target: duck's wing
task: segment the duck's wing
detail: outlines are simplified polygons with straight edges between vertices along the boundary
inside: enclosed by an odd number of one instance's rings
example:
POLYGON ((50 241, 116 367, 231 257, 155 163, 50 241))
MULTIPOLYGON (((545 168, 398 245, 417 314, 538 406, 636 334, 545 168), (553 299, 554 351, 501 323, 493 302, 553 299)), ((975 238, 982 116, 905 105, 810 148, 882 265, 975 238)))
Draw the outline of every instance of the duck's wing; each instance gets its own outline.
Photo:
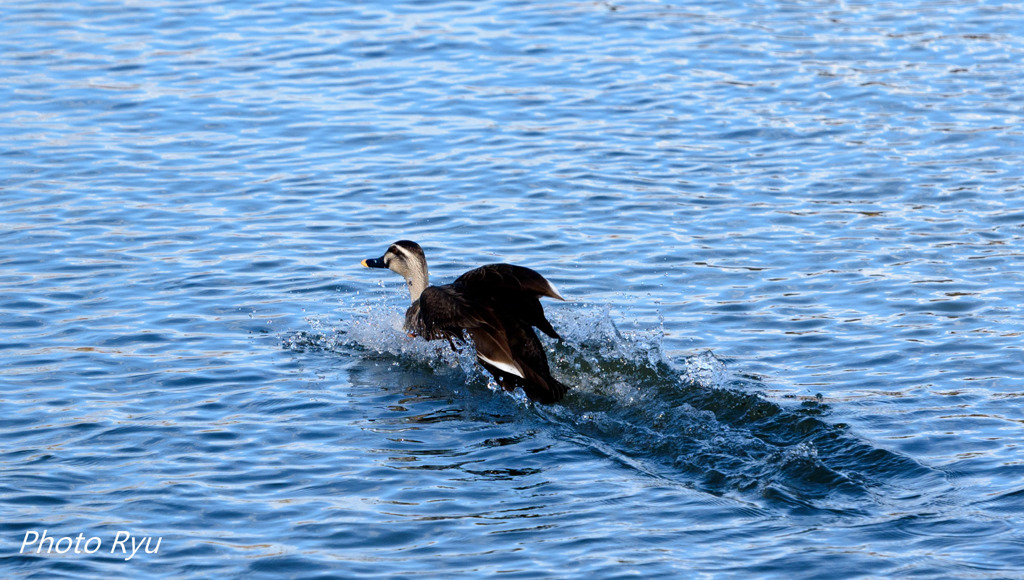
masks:
POLYGON ((552 377, 543 347, 530 326, 514 317, 504 316, 497 313, 490 302, 473 299, 459 288, 451 286, 429 286, 406 312, 406 329, 430 340, 442 338, 461 339, 465 330, 475 344, 478 361, 492 374, 505 389, 512 390, 519 385, 532 400, 544 403, 552 403, 562 398, 568 389, 552 377))
POLYGON ((555 287, 540 274, 529 268, 508 264, 490 264, 468 271, 459 278, 451 285, 475 303, 486 304, 501 316, 510 326, 520 322, 539 329, 552 338, 561 338, 546 319, 539 298, 544 296, 564 300, 555 287))
POLYGON ((429 340, 444 338, 449 340, 462 338, 464 329, 475 343, 478 360, 496 376, 500 373, 521 378, 526 376, 527 372, 513 353, 508 334, 501 320, 486 303, 471 303, 465 295, 451 286, 430 286, 422 292, 420 298, 410 306, 406 313, 406 329, 429 340))
POLYGON ((554 286, 539 273, 529 268, 515 265, 502 263, 485 265, 466 272, 455 281, 454 285, 460 285, 473 289, 500 289, 510 292, 531 294, 537 297, 545 296, 564 301, 565 300, 554 286))
POLYGON ((491 372, 502 387, 510 391, 520 386, 530 399, 542 403, 554 403, 561 399, 569 389, 552 377, 543 347, 532 329, 524 324, 500 328, 500 333, 494 333, 490 328, 481 328, 468 331, 477 347, 478 358, 480 363, 491 372))
POLYGON ((464 295, 454 290, 450 285, 444 286, 431 286, 424 289, 419 299, 406 310, 405 329, 429 340, 444 338, 462 339, 462 329, 472 329, 487 323, 480 309, 469 302, 464 295))
POLYGON ((463 330, 468 331, 476 346, 478 357, 481 361, 508 374, 524 377, 526 373, 512 350, 513 346, 503 323, 488 303, 471 302, 465 294, 450 285, 428 287, 422 292, 420 298, 406 311, 406 329, 430 340, 443 338, 452 339, 462 339, 463 330))

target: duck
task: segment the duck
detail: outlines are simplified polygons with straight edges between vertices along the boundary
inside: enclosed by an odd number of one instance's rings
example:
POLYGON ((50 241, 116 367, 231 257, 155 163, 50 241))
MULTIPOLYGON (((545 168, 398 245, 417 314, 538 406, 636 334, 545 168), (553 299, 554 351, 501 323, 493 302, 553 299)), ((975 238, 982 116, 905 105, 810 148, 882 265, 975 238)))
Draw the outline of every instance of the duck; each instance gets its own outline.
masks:
POLYGON ((431 287, 425 253, 418 243, 401 239, 391 244, 380 258, 362 260, 363 267, 387 269, 402 276, 407 284, 411 303, 405 314, 404 329, 411 336, 430 340, 446 339, 453 350, 460 350, 456 345, 468 335, 475 347, 477 362, 487 370, 504 390, 511 392, 520 387, 530 400, 544 404, 559 402, 568 391, 568 387, 552 376, 546 354, 534 328, 557 340, 562 339, 545 317, 540 298, 545 297, 565 301, 554 285, 537 272, 529 268, 505 263, 489 264, 467 271, 450 284, 431 287))

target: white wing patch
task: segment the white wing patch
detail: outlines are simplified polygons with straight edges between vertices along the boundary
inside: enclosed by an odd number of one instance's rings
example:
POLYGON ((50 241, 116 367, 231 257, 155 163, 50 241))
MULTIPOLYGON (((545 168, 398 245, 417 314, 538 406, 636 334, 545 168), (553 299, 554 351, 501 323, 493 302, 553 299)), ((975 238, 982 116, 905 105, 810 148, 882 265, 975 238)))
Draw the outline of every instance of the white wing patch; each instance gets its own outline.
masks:
POLYGON ((517 376, 521 378, 525 378, 521 371, 517 367, 507 363, 499 362, 489 359, 481 354, 477 353, 478 358, 484 362, 509 374, 517 376))
POLYGON ((554 294, 556 298, 560 300, 565 301, 565 299, 551 282, 545 279, 550 290, 554 294))

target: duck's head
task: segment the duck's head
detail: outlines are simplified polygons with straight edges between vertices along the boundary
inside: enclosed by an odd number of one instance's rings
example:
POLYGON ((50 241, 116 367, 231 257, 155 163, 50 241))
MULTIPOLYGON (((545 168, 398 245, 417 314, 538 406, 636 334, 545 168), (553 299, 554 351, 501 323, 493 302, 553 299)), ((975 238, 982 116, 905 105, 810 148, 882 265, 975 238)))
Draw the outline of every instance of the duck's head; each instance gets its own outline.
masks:
POLYGON ((411 300, 416 301, 427 286, 429 277, 425 255, 422 249, 416 242, 402 240, 393 243, 380 258, 362 260, 362 266, 370 268, 379 268, 388 269, 401 275, 406 281, 409 288, 411 300))

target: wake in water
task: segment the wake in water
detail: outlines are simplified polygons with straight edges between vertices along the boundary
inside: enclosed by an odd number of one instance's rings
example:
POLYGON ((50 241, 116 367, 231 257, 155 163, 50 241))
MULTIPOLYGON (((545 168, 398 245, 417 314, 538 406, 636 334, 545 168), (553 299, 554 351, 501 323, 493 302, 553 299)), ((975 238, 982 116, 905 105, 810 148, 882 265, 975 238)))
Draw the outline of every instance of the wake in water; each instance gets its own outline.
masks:
MULTIPOLYGON (((829 409, 819 398, 784 405, 759 395, 759 380, 732 372, 726 363, 709 351, 674 362, 662 353, 662 331, 621 332, 614 323, 608 307, 553 310, 550 318, 564 339, 560 342, 542 337, 554 375, 572 388, 561 404, 533 406, 537 417, 551 424, 563 438, 591 448, 639 471, 719 495, 756 496, 796 509, 859 513, 871 506, 899 504, 903 508, 928 493, 942 493, 948 488, 942 474, 906 457, 874 446, 850 433, 849 428, 823 420, 829 409)), ((284 346, 293 350, 323 350, 384 357, 456 373, 457 381, 487 383, 496 392, 502 391, 476 363, 471 344, 456 353, 443 341, 429 342, 408 337, 402 329, 401 308, 379 303, 334 329, 317 319, 308 319, 312 329, 285 337, 284 346)), ((531 404, 522 393, 517 393, 521 405, 531 404)))

